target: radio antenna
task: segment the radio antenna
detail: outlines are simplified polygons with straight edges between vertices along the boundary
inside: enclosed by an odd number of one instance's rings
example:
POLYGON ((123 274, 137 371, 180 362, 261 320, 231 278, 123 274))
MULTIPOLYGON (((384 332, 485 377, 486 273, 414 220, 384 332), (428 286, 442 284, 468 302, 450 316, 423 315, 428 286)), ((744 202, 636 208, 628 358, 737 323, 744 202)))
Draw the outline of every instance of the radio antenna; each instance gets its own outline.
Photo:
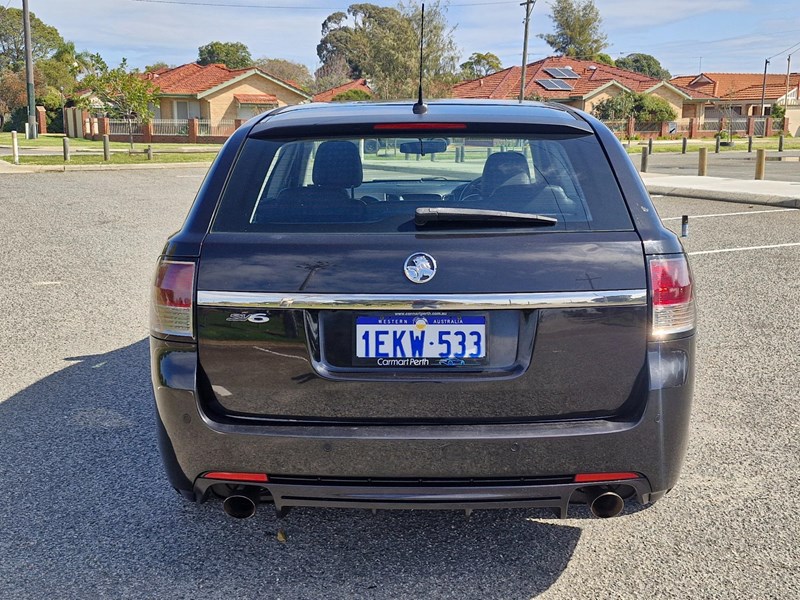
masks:
POLYGON ((418 98, 417 102, 413 106, 413 113, 419 115, 427 113, 428 107, 424 104, 423 97, 423 55, 424 33, 424 10, 425 6, 422 2, 420 45, 419 68, 419 75, 418 98))

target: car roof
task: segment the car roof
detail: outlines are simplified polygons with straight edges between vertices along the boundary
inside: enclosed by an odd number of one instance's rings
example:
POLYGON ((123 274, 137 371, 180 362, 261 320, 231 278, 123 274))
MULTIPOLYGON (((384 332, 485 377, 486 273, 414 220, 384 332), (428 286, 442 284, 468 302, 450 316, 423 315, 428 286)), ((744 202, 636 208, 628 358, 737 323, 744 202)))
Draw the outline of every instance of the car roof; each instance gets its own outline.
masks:
POLYGON ((428 111, 421 115, 414 114, 412 101, 313 103, 283 107, 265 114, 253 127, 250 135, 269 134, 276 130, 283 131, 296 128, 307 129, 316 127, 352 125, 370 125, 388 123, 425 126, 436 123, 507 124, 542 125, 583 132, 592 132, 591 126, 575 111, 563 106, 526 101, 522 102, 493 100, 439 100, 427 102, 428 111))

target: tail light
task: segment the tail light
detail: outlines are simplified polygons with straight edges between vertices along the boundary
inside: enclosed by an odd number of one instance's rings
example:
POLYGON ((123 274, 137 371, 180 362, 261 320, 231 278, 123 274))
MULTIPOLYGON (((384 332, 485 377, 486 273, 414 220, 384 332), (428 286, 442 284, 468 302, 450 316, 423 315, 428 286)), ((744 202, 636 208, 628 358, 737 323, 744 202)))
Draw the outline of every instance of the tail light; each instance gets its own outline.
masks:
POLYGON ((691 273, 685 256, 664 258, 652 258, 649 263, 652 306, 652 334, 654 338, 661 338, 666 336, 690 331, 695 328, 696 320, 691 273))
POLYGON ((596 483, 621 480, 635 479, 641 477, 638 473, 632 472, 604 472, 602 473, 584 473, 575 475, 574 480, 575 483, 596 483))
POLYGON ((191 262, 176 261, 161 259, 158 264, 152 293, 150 317, 150 328, 155 333, 188 337, 193 337, 193 303, 195 264, 191 262))

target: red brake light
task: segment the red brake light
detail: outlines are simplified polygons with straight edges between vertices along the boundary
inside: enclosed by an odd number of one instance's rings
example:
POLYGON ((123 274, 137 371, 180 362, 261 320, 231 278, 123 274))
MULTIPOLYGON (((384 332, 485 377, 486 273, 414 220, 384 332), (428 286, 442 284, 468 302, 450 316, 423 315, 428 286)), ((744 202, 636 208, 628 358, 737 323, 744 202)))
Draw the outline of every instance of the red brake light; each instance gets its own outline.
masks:
POLYGON ((260 482, 264 483, 268 482, 268 476, 263 473, 235 472, 209 472, 202 477, 209 479, 226 480, 246 482, 260 482))
POLYGON ((635 479, 640 477, 639 473, 629 472, 609 472, 607 473, 589 473, 577 474, 574 479, 575 483, 593 483, 622 480, 635 479))
POLYGON ((693 298, 693 287, 688 262, 684 256, 665 258, 654 258, 649 261, 651 294, 653 311, 652 333, 656 337, 689 331, 695 327, 695 312, 693 298))
POLYGON ((460 130, 466 129, 466 123, 440 123, 426 122, 418 123, 412 122, 410 123, 394 123, 376 124, 373 128, 377 130, 460 130))
POLYGON ((154 284, 151 305, 151 329, 155 332, 163 334, 193 337, 192 311, 193 304, 195 263, 189 262, 162 260, 158 264, 154 284))

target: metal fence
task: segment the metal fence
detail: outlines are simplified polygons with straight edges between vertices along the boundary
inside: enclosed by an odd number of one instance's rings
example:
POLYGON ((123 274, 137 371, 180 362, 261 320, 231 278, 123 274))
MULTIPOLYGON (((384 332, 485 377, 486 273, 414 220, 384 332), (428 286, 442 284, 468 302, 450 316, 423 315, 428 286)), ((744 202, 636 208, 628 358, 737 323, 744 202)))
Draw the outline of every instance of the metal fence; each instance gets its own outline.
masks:
POLYGON ((152 122, 152 132, 153 136, 183 136, 188 135, 188 119, 154 119, 152 122))
POLYGON ((134 135, 141 135, 143 132, 141 123, 137 121, 130 122, 124 119, 109 119, 109 134, 114 135, 129 135, 131 131, 131 125, 133 134, 134 135))
POLYGON ((638 132, 648 133, 653 132, 660 132, 661 128, 661 122, 642 122, 636 121, 635 126, 635 131, 638 132))
POLYGON ((235 130, 235 120, 222 120, 217 124, 212 124, 209 119, 199 119, 198 122, 199 128, 198 135, 203 136, 231 136, 235 130))
POLYGON ((610 120, 608 121, 604 121, 604 124, 610 129, 615 132, 626 132, 627 130, 628 120, 610 120))
POLYGON ((715 132, 720 130, 720 123, 719 119, 705 119, 699 123, 699 131, 713 131, 715 132))
POLYGON ((745 116, 744 118, 739 117, 735 117, 730 119, 730 123, 728 127, 731 131, 738 132, 747 133, 748 120, 745 116))
POLYGON ((784 127, 784 119, 782 118, 780 119, 773 119, 772 124, 772 132, 775 133, 779 133, 783 131, 784 127))

